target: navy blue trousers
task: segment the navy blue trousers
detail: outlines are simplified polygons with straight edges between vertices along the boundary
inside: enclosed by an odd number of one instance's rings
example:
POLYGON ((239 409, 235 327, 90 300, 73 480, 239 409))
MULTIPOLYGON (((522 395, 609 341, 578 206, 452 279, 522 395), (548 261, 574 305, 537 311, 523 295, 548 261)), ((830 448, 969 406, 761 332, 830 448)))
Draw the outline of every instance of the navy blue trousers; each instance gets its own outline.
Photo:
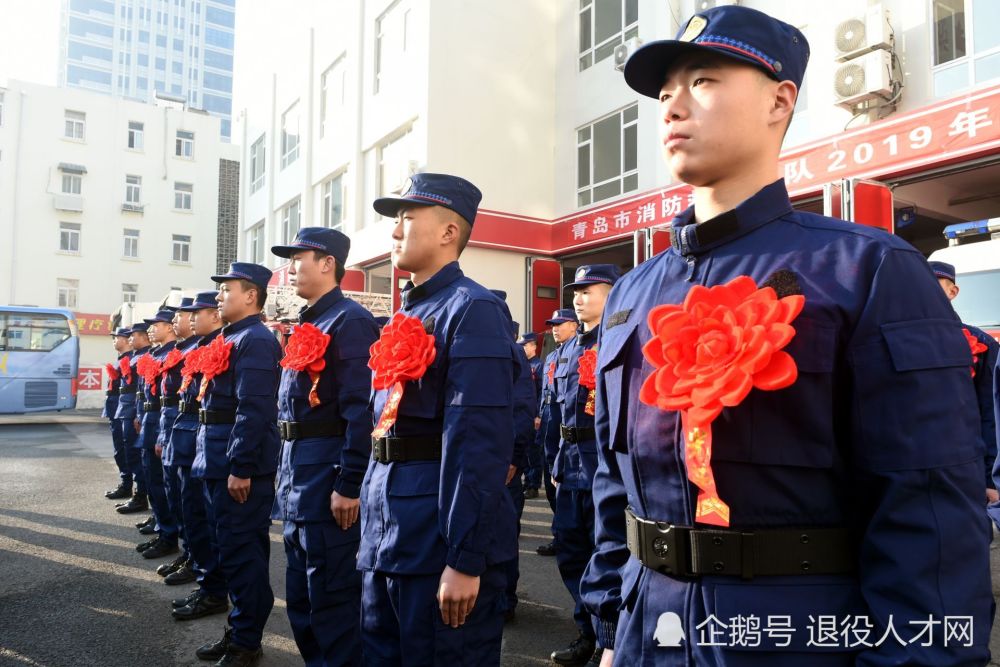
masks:
POLYGON ((112 438, 114 460, 119 472, 120 481, 122 485, 128 488, 132 488, 133 482, 126 455, 125 448, 124 437, 121 431, 116 425, 116 420, 112 418, 109 421, 109 428, 112 438))
MULTIPOLYGON (((506 563, 506 609, 514 609, 518 603, 517 590, 519 578, 519 555, 515 554, 515 558, 506 563)), ((525 503, 524 491, 519 474, 515 474, 507 488, 508 492, 514 504, 518 518, 517 533, 519 538, 521 530, 521 520, 525 503)))
POLYGON ((183 557, 187 560, 191 557, 183 516, 180 479, 177 466, 169 465, 162 465, 167 504, 171 516, 177 525, 183 557))
POLYGON ((210 515, 206 499, 205 485, 201 479, 191 477, 191 467, 183 465, 171 466, 176 469, 179 482, 182 515, 185 529, 185 537, 188 550, 198 576, 197 580, 201 589, 214 597, 226 596, 228 592, 225 579, 220 567, 213 520, 210 515))
POLYGON ((363 572, 362 613, 362 637, 366 665, 374 667, 492 667, 500 664, 505 594, 505 563, 488 567, 481 577, 479 594, 472 612, 462 626, 454 629, 444 624, 436 597, 441 575, 398 575, 369 571, 363 572))
POLYGON ((152 447, 143 447, 141 451, 142 460, 150 506, 157 524, 157 530, 160 537, 165 541, 177 543, 179 528, 168 503, 164 479, 164 470, 160 458, 152 447))
POLYGON ((524 488, 539 489, 542 484, 543 471, 545 467, 545 461, 542 444, 536 437, 527 447, 527 467, 524 473, 524 488))
POLYGON ((264 627, 273 606, 273 594, 269 581, 270 541, 269 537, 270 515, 275 495, 273 474, 252 478, 249 496, 245 503, 237 503, 229 494, 226 479, 204 479, 207 499, 212 512, 221 568, 228 585, 232 607, 228 619, 232 632, 231 642, 240 648, 254 650, 260 647, 264 627))
POLYGON ((134 482, 134 487, 137 494, 146 494, 146 482, 141 459, 141 449, 138 445, 138 433, 135 428, 133 418, 117 418, 113 421, 118 432, 123 448, 125 463, 130 477, 134 482))
POLYGON ((556 557, 559 571, 565 586, 574 600, 574 620, 581 633, 591 638, 595 637, 592 618, 582 605, 579 589, 582 574, 595 549, 594 536, 594 508, 591 490, 566 489, 561 485, 556 492, 556 508, 553 524, 553 528, 557 550, 556 557))
POLYGON ((345 532, 334 521, 310 523, 286 521, 284 525, 284 546, 287 560, 286 579, 287 612, 295 641, 306 665, 312 667, 348 667, 362 665, 360 628, 361 574, 357 569, 356 557, 360 540, 360 521, 345 532))

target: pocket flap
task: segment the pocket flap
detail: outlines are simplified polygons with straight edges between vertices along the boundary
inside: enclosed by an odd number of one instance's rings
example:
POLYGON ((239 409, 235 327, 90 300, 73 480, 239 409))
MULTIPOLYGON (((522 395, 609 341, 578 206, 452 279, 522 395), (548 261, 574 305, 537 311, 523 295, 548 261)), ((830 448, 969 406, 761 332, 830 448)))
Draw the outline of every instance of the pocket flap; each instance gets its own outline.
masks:
POLYGON ((962 333, 960 324, 957 320, 941 319, 923 319, 881 325, 882 335, 887 344, 894 369, 900 372, 938 368, 970 366, 972 362, 971 353, 962 333))

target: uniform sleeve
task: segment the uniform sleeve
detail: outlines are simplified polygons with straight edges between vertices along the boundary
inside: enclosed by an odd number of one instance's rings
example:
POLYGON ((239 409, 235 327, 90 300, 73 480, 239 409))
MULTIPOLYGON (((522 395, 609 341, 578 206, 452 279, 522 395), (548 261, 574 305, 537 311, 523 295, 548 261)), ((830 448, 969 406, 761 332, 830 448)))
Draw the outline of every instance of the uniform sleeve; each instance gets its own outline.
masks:
POLYGON ((548 421, 544 438, 544 451, 545 457, 553 478, 558 481, 561 477, 556 477, 555 466, 558 455, 561 437, 560 427, 562 422, 562 416, 560 404, 556 401, 557 380, 553 380, 550 391, 552 399, 547 407, 548 411, 548 421))
POLYGON ((530 364, 522 351, 518 353, 520 363, 516 365, 517 373, 514 390, 516 398, 514 408, 515 429, 516 433, 513 456, 511 464, 523 471, 527 466, 527 451, 534 437, 535 396, 534 385, 531 373, 530 364))
POLYGON ((227 453, 231 466, 230 474, 244 479, 252 476, 264 438, 272 437, 277 417, 277 393, 279 378, 280 347, 275 339, 255 338, 246 339, 246 347, 235 356, 233 374, 235 384, 236 418, 230 438, 227 453))
POLYGON ((358 498, 371 453, 372 412, 370 406, 371 382, 371 371, 368 366, 370 346, 378 339, 377 325, 371 317, 348 319, 340 328, 335 338, 336 354, 333 366, 333 375, 338 385, 338 404, 341 416, 346 426, 345 440, 340 459, 340 470, 334 488, 337 493, 347 498, 358 498))
POLYGON ((439 498, 439 526, 448 549, 445 563, 452 568, 469 575, 478 576, 486 569, 486 553, 494 540, 495 520, 506 492, 506 475, 512 458, 515 435, 513 408, 514 356, 513 344, 506 332, 510 331, 510 321, 497 304, 484 300, 472 302, 455 327, 449 350, 449 364, 445 380, 442 459, 439 498))
POLYGON ((981 429, 981 434, 986 447, 985 462, 986 484, 988 488, 996 488, 992 475, 993 467, 997 457, 997 423, 994 405, 994 372, 997 365, 1000 344, 987 335, 983 341, 987 346, 987 351, 981 355, 975 369, 974 383, 978 400, 981 429))
POLYGON ((993 604, 989 564, 990 529, 983 507, 982 461, 984 454, 974 393, 969 378, 969 353, 960 324, 921 257, 911 250, 888 250, 875 272, 868 298, 849 342, 851 433, 850 457, 856 469, 856 486, 852 491, 858 513, 860 585, 878 636, 891 624, 907 640, 919 629, 909 623, 949 617, 970 617, 973 628, 971 647, 937 641, 932 646, 891 641, 858 654, 857 665, 876 666, 904 664, 945 666, 987 663, 993 604))

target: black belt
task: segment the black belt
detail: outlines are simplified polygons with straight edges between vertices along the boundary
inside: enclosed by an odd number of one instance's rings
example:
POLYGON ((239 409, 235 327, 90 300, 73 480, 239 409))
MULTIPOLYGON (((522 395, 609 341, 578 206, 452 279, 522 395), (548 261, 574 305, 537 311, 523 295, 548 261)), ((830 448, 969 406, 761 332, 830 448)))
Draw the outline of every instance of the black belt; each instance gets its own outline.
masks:
POLYGON ((848 531, 842 528, 791 528, 744 531, 692 528, 638 518, 629 507, 625 512, 628 549, 643 565, 664 574, 694 577, 705 575, 738 576, 746 580, 758 576, 848 574, 855 571, 856 555, 848 531))
POLYGON ((431 436, 401 437, 388 437, 373 439, 373 453, 375 460, 381 463, 400 462, 423 460, 423 461, 440 460, 442 447, 441 434, 431 436))
POLYGON ((292 440, 319 437, 336 437, 344 435, 345 431, 343 423, 339 421, 318 421, 296 422, 279 420, 278 424, 280 436, 284 440, 292 440))
POLYGON ((199 409, 199 422, 202 424, 233 424, 236 420, 236 411, 231 411, 199 409))
POLYGON ((160 402, 163 407, 178 407, 180 400, 178 397, 174 396, 175 397, 164 397, 160 399, 160 402))
POLYGON ((161 407, 161 403, 158 399, 154 401, 144 401, 143 406, 144 411, 149 412, 155 412, 160 411, 161 407))
POLYGON ((201 404, 198 400, 189 401, 181 399, 178 406, 180 413, 191 414, 199 414, 201 404))
POLYGON ((594 428, 590 427, 571 427, 561 424, 560 427, 560 432, 562 439, 569 443, 577 443, 583 441, 592 440, 596 439, 596 433, 594 428))
POLYGON ((136 394, 136 386, 128 386, 119 388, 119 394, 123 395, 130 394, 136 394))

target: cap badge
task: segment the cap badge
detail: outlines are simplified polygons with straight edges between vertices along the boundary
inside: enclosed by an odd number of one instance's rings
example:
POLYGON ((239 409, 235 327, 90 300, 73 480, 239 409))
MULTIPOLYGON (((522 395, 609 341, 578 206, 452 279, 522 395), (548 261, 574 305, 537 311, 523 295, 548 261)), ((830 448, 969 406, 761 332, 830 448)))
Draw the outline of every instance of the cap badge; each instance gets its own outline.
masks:
POLYGON ((585 268, 581 268, 577 270, 576 276, 576 280, 581 280, 586 277, 587 272, 585 268))
POLYGON ((695 14, 689 21, 683 33, 679 39, 682 42, 690 42, 700 35, 704 30, 708 22, 704 17, 695 14))
POLYGON ((412 179, 408 177, 404 182, 402 186, 400 191, 400 195, 407 195, 412 188, 412 179))

